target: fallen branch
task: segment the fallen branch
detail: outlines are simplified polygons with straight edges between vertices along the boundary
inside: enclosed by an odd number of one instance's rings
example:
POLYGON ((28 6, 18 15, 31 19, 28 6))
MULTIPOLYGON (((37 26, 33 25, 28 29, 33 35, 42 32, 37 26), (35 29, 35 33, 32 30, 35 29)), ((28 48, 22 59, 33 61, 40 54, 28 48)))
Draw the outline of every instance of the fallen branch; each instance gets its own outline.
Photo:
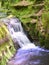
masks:
POLYGON ((42 4, 31 5, 34 7, 39 7, 37 6, 41 7, 39 6, 44 6, 44 3, 40 3, 42 4))

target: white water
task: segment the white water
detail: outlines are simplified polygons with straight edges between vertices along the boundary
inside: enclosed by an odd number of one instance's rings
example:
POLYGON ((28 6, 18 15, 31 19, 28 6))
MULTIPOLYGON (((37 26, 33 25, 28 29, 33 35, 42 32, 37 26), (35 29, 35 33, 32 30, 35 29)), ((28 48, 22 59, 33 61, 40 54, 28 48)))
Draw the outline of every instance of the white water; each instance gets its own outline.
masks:
POLYGON ((35 44, 30 42, 30 41, 25 34, 21 25, 21 24, 17 18, 8 18, 10 19, 7 18, 7 19, 4 18, 0 20, 3 21, 7 26, 11 36, 14 42, 17 44, 17 41, 22 50, 32 49, 30 48, 35 49, 37 49, 43 51, 49 52, 49 50, 45 50, 41 48, 40 49, 37 45, 36 47, 35 44))
POLYGON ((49 50, 45 50, 37 46, 35 46, 35 44, 30 42, 30 41, 27 37, 23 31, 23 29, 21 25, 21 24, 17 18, 11 18, 9 19, 2 19, 3 21, 7 26, 11 36, 13 40, 16 44, 18 43, 21 48, 18 50, 13 59, 8 62, 8 65, 49 65, 49 50))

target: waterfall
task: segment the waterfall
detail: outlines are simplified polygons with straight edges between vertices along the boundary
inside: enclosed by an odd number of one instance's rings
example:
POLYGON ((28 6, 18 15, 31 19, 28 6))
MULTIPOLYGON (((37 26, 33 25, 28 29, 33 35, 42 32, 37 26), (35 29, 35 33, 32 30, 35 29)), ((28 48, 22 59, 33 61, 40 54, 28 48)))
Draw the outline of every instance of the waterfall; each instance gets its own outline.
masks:
POLYGON ((2 21, 6 24, 12 38, 14 42, 15 44, 16 42, 16 46, 18 44, 21 48, 17 50, 16 54, 14 56, 7 64, 8 65, 49 65, 49 50, 44 50, 46 49, 40 48, 40 47, 35 45, 35 44, 30 42, 30 41, 24 32, 20 21, 16 18, 10 18, 8 19, 2 19, 2 21))
POLYGON ((11 18, 10 23, 8 26, 9 31, 12 38, 14 42, 18 42, 19 46, 22 47, 27 44, 32 42, 30 42, 30 41, 25 34, 22 27, 20 22, 18 21, 16 20, 18 19, 12 19, 11 18))
MULTIPOLYGON (((16 46, 18 42, 18 44, 21 48, 22 49, 26 50, 27 49, 31 49, 31 48, 40 50, 45 51, 45 50, 41 48, 40 49, 37 45, 36 47, 35 44, 30 42, 30 41, 24 32, 22 27, 21 23, 18 18, 13 17, 11 18, 5 18, 7 19, 4 18, 0 20, 3 21, 7 26, 11 36, 14 42, 15 44, 16 42, 16 46)), ((48 49, 48 51, 46 50, 48 53, 49 51, 48 49)))

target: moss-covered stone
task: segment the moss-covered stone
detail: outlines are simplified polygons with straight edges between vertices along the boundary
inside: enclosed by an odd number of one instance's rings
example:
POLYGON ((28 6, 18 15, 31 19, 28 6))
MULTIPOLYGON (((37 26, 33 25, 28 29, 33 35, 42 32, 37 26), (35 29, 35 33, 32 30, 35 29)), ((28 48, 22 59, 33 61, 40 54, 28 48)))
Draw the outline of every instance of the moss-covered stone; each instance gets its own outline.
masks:
POLYGON ((13 57, 14 52, 15 54, 15 49, 11 38, 8 30, 5 24, 1 22, 0 23, 0 65, 6 65, 6 61, 7 63, 8 61, 11 57, 13 57))

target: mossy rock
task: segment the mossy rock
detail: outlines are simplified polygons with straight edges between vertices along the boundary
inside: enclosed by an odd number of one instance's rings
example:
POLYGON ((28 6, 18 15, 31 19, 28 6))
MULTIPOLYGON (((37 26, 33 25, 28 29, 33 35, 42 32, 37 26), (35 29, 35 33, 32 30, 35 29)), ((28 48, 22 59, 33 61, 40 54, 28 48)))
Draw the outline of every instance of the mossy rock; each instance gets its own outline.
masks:
POLYGON ((15 53, 15 49, 11 38, 8 30, 5 24, 1 22, 0 23, 0 65, 6 65, 6 64, 11 57, 13 57, 14 53, 15 53))

